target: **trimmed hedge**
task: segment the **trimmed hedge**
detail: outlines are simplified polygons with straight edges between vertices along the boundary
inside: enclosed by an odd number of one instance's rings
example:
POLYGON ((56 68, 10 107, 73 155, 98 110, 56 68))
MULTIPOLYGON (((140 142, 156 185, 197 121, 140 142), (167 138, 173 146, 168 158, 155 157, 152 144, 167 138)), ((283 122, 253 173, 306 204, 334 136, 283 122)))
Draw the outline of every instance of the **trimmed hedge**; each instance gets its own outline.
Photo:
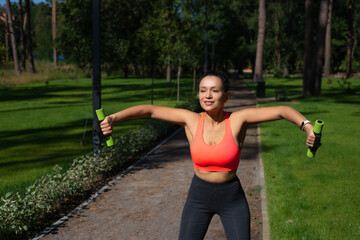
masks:
MULTIPOLYGON (((91 153, 75 159, 67 171, 63 171, 59 166, 54 166, 52 174, 46 174, 39 179, 32 185, 26 189, 26 193, 23 197, 18 193, 7 193, 0 201, 0 239, 21 239, 28 238, 36 234, 39 229, 39 225, 45 227, 43 222, 57 210, 70 199, 74 199, 90 189, 99 187, 97 183, 116 171, 122 168, 136 157, 153 147, 162 139, 177 128, 176 125, 160 121, 151 121, 148 127, 140 128, 120 137, 116 139, 114 147, 110 148, 105 147, 101 149, 100 153, 96 156, 91 153)), ((196 99, 183 104, 177 107, 197 111, 201 109, 196 99)))

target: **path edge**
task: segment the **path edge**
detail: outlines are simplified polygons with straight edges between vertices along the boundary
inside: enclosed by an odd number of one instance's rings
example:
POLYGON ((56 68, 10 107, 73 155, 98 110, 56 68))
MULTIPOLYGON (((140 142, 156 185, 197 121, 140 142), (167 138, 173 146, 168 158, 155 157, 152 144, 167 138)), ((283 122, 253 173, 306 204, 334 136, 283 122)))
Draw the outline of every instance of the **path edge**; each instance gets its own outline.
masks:
POLYGON ((270 240, 270 230, 268 212, 267 202, 266 193, 265 177, 264 170, 264 166, 262 157, 261 138, 261 134, 260 125, 258 125, 257 128, 257 136, 259 148, 258 158, 259 164, 259 170, 260 174, 259 175, 260 179, 260 183, 261 193, 260 191, 261 203, 262 223, 262 239, 265 240, 270 240))
POLYGON ((182 130, 183 130, 183 127, 180 127, 176 130, 169 136, 151 150, 144 156, 138 160, 124 171, 119 174, 111 180, 105 185, 95 193, 89 197, 89 198, 79 205, 65 216, 60 219, 52 224, 52 225, 48 227, 33 238, 30 240, 38 240, 47 235, 68 220, 74 215, 84 208, 90 203, 93 201, 104 192, 111 187, 115 185, 115 182, 121 178, 134 168, 145 160, 153 153, 172 138, 176 135, 182 130))

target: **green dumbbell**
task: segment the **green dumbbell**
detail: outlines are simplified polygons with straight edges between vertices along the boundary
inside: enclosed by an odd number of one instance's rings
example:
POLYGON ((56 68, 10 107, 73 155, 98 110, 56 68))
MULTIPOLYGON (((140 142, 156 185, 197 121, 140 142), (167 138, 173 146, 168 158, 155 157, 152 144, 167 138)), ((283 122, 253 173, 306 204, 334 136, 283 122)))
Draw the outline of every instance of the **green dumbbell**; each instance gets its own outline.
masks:
POLYGON ((316 120, 313 131, 314 131, 315 137, 315 141, 313 147, 309 147, 308 152, 307 150, 307 155, 309 158, 313 158, 314 157, 317 150, 321 145, 322 127, 323 129, 324 123, 322 120, 316 120))
MULTIPOLYGON (((103 108, 96 110, 96 113, 99 121, 103 121, 105 118, 105 116, 103 108)), ((114 144, 114 143, 113 139, 111 135, 107 136, 106 137, 106 143, 108 147, 113 146, 114 144)))

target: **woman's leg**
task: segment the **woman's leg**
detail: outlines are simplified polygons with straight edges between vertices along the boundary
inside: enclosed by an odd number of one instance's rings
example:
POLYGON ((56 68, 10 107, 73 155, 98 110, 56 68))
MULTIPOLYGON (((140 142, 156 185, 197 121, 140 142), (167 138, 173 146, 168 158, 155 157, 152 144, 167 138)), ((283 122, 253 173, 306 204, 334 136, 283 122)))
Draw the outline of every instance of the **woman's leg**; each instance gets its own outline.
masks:
POLYGON ((209 225, 214 213, 211 212, 197 204, 193 201, 188 199, 184 207, 182 216, 179 236, 179 240, 203 240, 207 231, 209 225))
POLYGON ((227 239, 232 240, 250 240, 250 214, 248 204, 243 190, 239 181, 239 184, 233 187, 228 189, 222 194, 223 196, 221 205, 219 205, 219 209, 218 213, 220 216, 225 232, 227 239))
POLYGON ((202 187, 197 180, 198 180, 195 176, 192 182, 186 202, 183 211, 182 216, 179 236, 179 240, 203 240, 207 231, 209 225, 214 213, 209 207, 209 204, 207 204, 207 200, 209 200, 209 195, 212 193, 206 190, 208 189, 202 187))

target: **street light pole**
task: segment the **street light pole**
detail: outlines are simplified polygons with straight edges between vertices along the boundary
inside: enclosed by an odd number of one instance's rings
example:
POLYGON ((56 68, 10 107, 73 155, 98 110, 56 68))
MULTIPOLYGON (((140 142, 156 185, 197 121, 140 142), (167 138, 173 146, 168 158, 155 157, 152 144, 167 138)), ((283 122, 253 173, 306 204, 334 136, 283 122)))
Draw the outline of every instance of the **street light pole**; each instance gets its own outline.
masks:
POLYGON ((223 39, 223 37, 213 37, 212 48, 212 63, 211 70, 215 70, 215 41, 221 39, 223 39))
POLYGON ((222 24, 205 24, 205 51, 204 68, 204 73, 208 72, 207 71, 208 65, 208 27, 212 26, 216 26, 220 27, 224 25, 222 24))
POLYGON ((211 70, 214 70, 214 63, 215 55, 214 57, 215 53, 215 38, 213 38, 212 47, 212 61, 211 70))
POLYGON ((207 34, 208 28, 208 24, 206 24, 205 27, 205 54, 204 65, 205 63, 204 68, 204 73, 208 72, 207 71, 207 61, 208 55, 207 57, 208 51, 207 52, 208 48, 208 32, 207 34))
POLYGON ((100 0, 93 0, 93 41, 93 50, 92 73, 92 82, 93 104, 93 150, 95 155, 99 152, 101 144, 100 137, 100 130, 97 116, 95 110, 100 109, 101 107, 101 78, 100 55, 100 0))

